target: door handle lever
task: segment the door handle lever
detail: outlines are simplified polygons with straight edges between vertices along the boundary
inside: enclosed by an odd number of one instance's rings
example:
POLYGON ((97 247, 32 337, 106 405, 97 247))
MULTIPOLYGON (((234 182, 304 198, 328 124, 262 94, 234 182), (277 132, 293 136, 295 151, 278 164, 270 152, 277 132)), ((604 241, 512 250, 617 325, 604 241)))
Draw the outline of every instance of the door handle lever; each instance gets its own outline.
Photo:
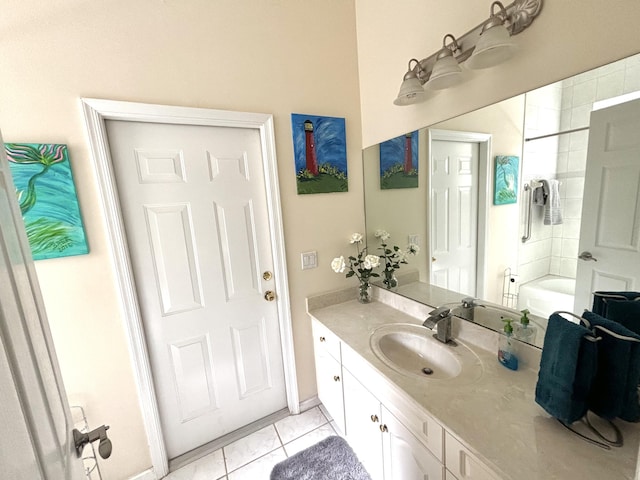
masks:
POLYGON ((108 430, 109 426, 104 425, 86 433, 82 433, 77 429, 73 428, 73 436, 74 444, 78 457, 81 457, 85 445, 99 440, 98 450, 101 457, 105 459, 109 458, 112 452, 112 445, 111 441, 107 436, 106 430, 108 430))
POLYGON ((590 261, 590 260, 598 262, 597 261, 597 259, 590 253, 592 252, 584 251, 583 252, 582 251, 578 257, 578 258, 585 261, 590 261))

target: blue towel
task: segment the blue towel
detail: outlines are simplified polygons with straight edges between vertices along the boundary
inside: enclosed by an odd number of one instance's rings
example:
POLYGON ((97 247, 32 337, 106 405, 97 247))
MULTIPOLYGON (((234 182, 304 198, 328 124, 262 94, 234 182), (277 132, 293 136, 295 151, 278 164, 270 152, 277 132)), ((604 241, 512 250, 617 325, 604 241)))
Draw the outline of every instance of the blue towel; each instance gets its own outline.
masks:
MULTIPOLYGON (((589 409, 604 418, 611 419, 618 417, 626 421, 633 422, 640 422, 640 407, 637 388, 640 381, 640 343, 632 342, 616 338, 604 332, 596 330, 597 335, 603 337, 598 343, 598 362, 597 371, 589 401, 589 409)), ((634 333, 622 325, 592 312, 584 312, 583 317, 591 323, 592 327, 601 326, 621 335, 635 338, 640 340, 640 336, 634 333)))
MULTIPOLYGON (((606 318, 609 318, 607 314, 607 308, 612 299, 605 297, 609 295, 613 296, 624 297, 628 300, 633 300, 638 297, 640 297, 640 292, 624 291, 617 292, 611 291, 596 291, 594 295, 593 305, 591 311, 606 318)), ((617 300, 623 300, 622 298, 617 300)))
POLYGON ((640 334, 640 301, 609 300, 607 303, 607 313, 605 317, 621 324, 630 330, 637 334, 640 334))
POLYGON ((572 423, 581 418, 587 413, 589 396, 597 368, 597 344, 586 339, 591 334, 590 330, 583 326, 569 321, 554 313, 549 317, 547 329, 545 335, 538 378, 535 395, 536 402, 554 417, 568 424, 572 423))

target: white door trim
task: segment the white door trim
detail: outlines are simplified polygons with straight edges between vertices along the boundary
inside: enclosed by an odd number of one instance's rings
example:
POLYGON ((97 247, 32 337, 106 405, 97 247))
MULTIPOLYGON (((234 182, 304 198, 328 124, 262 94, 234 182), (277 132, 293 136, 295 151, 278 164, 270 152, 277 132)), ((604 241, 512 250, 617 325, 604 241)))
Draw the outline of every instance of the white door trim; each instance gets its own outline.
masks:
POLYGON ((286 390, 288 408, 293 413, 299 413, 299 396, 297 384, 284 240, 275 148, 275 139, 272 115, 196 108, 136 103, 86 98, 81 99, 89 142, 95 165, 99 191, 105 216, 106 229, 114 266, 137 387, 155 475, 160 478, 168 474, 168 460, 163 439, 158 408, 133 275, 106 132, 105 120, 140 121, 158 123, 198 125, 255 129, 259 130, 265 178, 276 287, 286 390))
MULTIPOLYGON (((492 134, 458 131, 434 129, 428 129, 428 145, 429 157, 431 157, 432 141, 441 140, 445 141, 474 142, 479 143, 478 190, 478 212, 477 235, 476 293, 476 298, 486 298, 487 262, 487 231, 489 207, 488 201, 490 197, 490 169, 491 144, 492 134)), ((427 208, 427 225, 431 228, 431 209, 427 208)), ((428 192, 431 193, 431 175, 428 175, 428 192)), ((430 251, 429 259, 432 256, 430 251)))

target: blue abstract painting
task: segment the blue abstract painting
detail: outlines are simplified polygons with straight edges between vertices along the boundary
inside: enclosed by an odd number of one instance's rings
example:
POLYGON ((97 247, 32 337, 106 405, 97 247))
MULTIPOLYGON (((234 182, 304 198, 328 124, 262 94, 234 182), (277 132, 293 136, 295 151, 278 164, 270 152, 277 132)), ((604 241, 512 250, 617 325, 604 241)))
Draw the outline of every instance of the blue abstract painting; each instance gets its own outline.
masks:
POLYGON ((418 188, 418 132, 416 131, 385 141, 380 144, 380 189, 418 188))
POLYGON ((5 148, 17 196, 34 260, 38 260, 89 253, 70 166, 67 146, 62 144, 6 143, 5 148))
POLYGON ((297 194, 304 194, 338 192, 348 192, 345 118, 300 114, 292 114, 291 118, 297 186, 297 194))
POLYGON ((519 165, 519 157, 515 156, 495 156, 494 200, 494 205, 512 204, 517 202, 518 179, 519 165))

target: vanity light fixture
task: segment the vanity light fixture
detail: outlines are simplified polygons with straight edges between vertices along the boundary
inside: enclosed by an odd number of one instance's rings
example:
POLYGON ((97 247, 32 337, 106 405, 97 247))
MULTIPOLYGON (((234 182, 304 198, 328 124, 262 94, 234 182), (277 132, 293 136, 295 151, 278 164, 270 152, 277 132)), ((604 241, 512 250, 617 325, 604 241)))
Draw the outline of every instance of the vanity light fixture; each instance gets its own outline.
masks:
POLYGON ((464 76, 459 64, 463 64, 472 69, 480 69, 492 67, 510 58, 518 48, 511 38, 528 28, 541 11, 543 0, 516 0, 506 7, 499 1, 494 1, 491 5, 490 17, 474 28, 457 39, 451 34, 445 35, 442 49, 419 61, 413 58, 409 62, 409 70, 404 77, 400 92, 394 101, 395 105, 409 105, 424 101, 427 97, 422 86, 426 84, 428 88, 437 90, 451 87, 463 80, 464 76), (451 38, 452 42, 447 46, 447 38, 451 38), (412 62, 416 62, 412 69, 412 62), (494 11, 497 6, 498 12, 494 11))
POLYGON ((446 34, 443 40, 443 48, 438 52, 432 72, 426 84, 429 89, 438 90, 448 88, 461 82, 463 78, 462 71, 453 53, 459 52, 459 46, 454 36, 450 34, 446 34), (448 46, 445 44, 448 37, 452 38, 452 43, 448 46))
POLYGON ((418 76, 422 71, 420 63, 417 59, 412 58, 409 62, 408 66, 408 70, 403 79, 398 96, 394 101, 394 104, 399 106, 412 104, 421 102, 426 99, 426 93, 418 76), (416 66, 412 70, 411 62, 416 62, 416 66))
POLYGON ((480 69, 493 67, 512 57, 517 49, 516 44, 511 41, 511 36, 505 25, 507 18, 506 10, 500 1, 494 1, 491 6, 491 14, 490 18, 484 25, 477 44, 470 58, 466 61, 465 65, 472 69, 480 69), (496 15, 493 10, 496 5, 500 8, 500 12, 496 15))

